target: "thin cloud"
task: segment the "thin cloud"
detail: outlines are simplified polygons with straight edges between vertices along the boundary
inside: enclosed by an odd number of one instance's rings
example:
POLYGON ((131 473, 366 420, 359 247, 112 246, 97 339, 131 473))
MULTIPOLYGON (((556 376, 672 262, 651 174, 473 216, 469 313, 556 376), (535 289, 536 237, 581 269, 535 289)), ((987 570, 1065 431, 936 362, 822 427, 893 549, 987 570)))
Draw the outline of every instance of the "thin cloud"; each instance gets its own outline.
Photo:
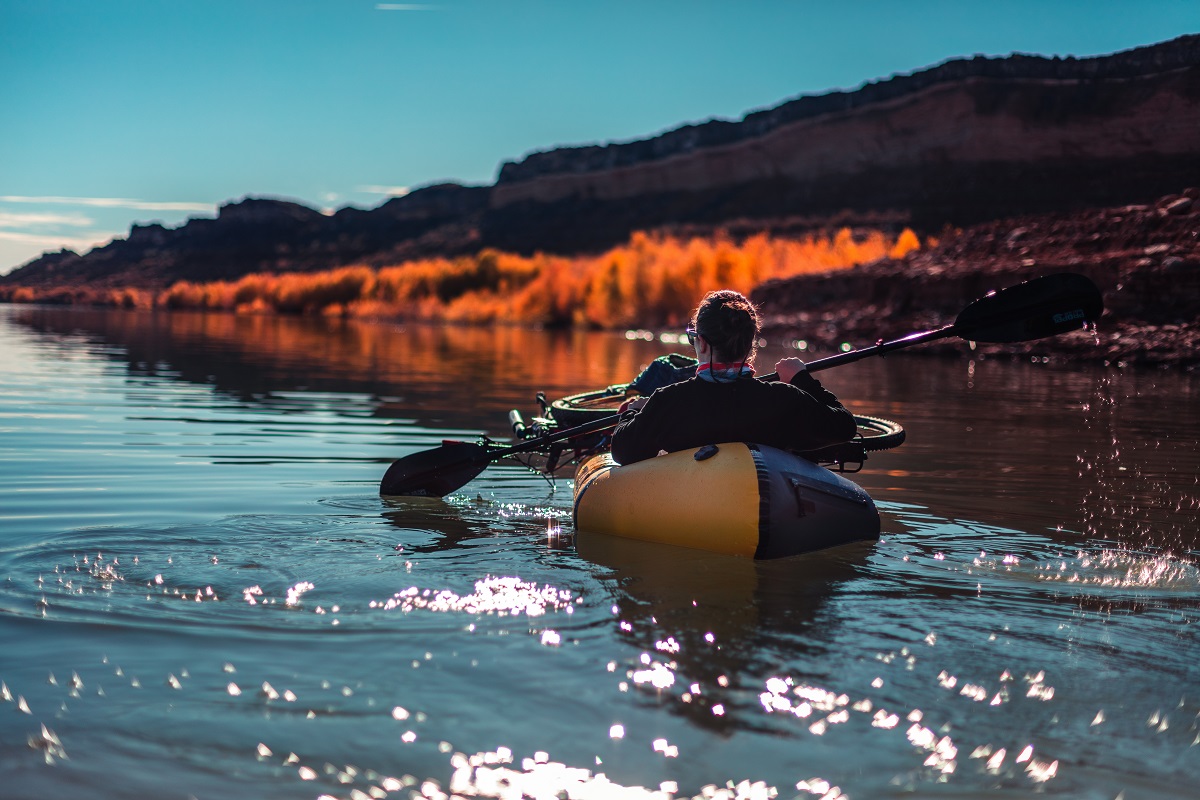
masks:
POLYGON ((393 3, 377 3, 374 9, 382 11, 426 11, 437 10, 440 6, 425 4, 393 3))
POLYGON ((401 197, 410 193, 409 187, 400 186, 367 185, 357 187, 357 191, 365 193, 387 195, 395 197, 401 197))
POLYGON ((94 221, 90 218, 80 214, 26 213, 15 213, 0 210, 0 228, 17 228, 55 226, 86 227, 92 225, 94 221))
POLYGON ((5 231, 0 231, 0 240, 36 246, 47 249, 58 249, 67 248, 79 251, 110 242, 113 238, 113 234, 98 234, 92 237, 44 235, 5 231))
POLYGON ((121 198, 72 197, 50 196, 18 196, 6 195, 0 197, 0 202, 35 204, 74 205, 91 207, 116 208, 156 211, 212 211, 215 207, 211 204, 187 202, 160 202, 121 198))

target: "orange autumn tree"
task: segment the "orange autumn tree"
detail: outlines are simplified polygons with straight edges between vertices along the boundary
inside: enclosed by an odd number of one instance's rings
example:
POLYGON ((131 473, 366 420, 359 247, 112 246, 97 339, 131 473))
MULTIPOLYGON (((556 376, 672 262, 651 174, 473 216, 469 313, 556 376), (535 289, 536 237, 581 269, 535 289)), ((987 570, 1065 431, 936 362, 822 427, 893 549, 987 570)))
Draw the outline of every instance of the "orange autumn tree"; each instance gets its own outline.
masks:
POLYGON ((833 234, 791 238, 760 234, 738 241, 724 235, 685 238, 662 234, 635 233, 628 242, 599 255, 569 257, 540 254, 527 257, 486 249, 473 256, 423 259, 377 269, 357 265, 314 273, 252 274, 238 280, 203 283, 179 282, 155 297, 152 305, 170 308, 223 309, 246 313, 292 313, 482 323, 499 322, 613 328, 680 324, 703 293, 716 288, 732 288, 747 294, 766 280, 843 269, 887 257, 899 258, 921 246, 917 235, 907 229, 894 238, 876 230, 858 234, 845 227, 833 234))

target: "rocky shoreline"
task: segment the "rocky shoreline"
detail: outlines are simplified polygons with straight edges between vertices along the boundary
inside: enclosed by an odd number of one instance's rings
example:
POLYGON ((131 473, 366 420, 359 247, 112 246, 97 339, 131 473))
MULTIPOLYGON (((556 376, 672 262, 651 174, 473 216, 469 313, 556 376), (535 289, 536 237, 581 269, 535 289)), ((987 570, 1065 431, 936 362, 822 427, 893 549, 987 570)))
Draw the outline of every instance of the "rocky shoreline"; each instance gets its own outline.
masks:
POLYGON ((1200 189, 1190 188, 1147 205, 1132 205, 1079 212, 1013 217, 946 232, 933 247, 914 252, 902 259, 886 259, 849 270, 769 282, 758 287, 752 296, 764 314, 764 336, 769 340, 803 341, 814 352, 833 352, 845 343, 858 347, 949 324, 967 303, 989 292, 1050 272, 1078 272, 1091 278, 1103 292, 1106 309, 1097 329, 1012 345, 978 345, 972 350, 956 340, 915 349, 926 353, 955 354, 961 357, 995 357, 1177 368, 1193 371, 1200 367, 1200 189))

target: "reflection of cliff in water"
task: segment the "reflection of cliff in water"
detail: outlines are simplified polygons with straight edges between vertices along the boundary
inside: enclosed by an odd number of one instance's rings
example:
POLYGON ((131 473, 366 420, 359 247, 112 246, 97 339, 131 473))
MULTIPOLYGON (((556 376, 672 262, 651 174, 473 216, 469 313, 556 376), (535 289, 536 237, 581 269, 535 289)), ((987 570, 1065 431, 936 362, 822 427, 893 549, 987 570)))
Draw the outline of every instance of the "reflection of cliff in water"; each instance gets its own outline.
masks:
POLYGON ((590 533, 575 536, 577 553, 604 571, 597 576, 611 591, 619 635, 658 662, 673 661, 677 665, 669 708, 705 728, 731 732, 757 726, 761 717, 758 697, 761 677, 783 669, 793 673, 798 653, 806 661, 819 661, 831 645, 832 627, 821 613, 841 585, 856 577, 874 543, 858 544, 793 558, 759 561, 590 533), (699 684, 699 693, 690 692, 691 684, 699 684))
POLYGON ((367 394, 375 400, 376 415, 408 418, 424 425, 505 431, 503 413, 513 406, 534 412, 533 394, 544 389, 551 398, 631 379, 661 348, 610 334, 578 332, 548 332, 509 327, 490 328, 394 324, 336 319, 312 319, 220 313, 161 313, 23 306, 12 313, 13 321, 43 335, 77 338, 118 349, 104 351, 112 359, 127 362, 130 375, 166 377, 213 387, 242 401, 269 406, 278 404, 280 393, 300 391, 367 394))

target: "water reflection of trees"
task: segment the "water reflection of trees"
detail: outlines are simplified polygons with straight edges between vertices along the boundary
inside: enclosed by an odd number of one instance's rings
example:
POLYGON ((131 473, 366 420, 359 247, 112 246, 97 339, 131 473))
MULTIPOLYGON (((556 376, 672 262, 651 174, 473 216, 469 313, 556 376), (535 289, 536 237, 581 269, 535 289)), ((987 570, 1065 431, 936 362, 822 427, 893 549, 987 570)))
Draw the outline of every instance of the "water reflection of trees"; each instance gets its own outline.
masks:
POLYGON ((622 335, 581 332, 547 332, 508 326, 487 327, 404 325, 337 319, 311 319, 219 313, 153 313, 23 306, 13 313, 14 322, 52 337, 72 337, 103 346, 106 357, 126 362, 132 376, 160 376, 209 386, 248 403, 271 405, 280 393, 293 391, 359 393, 372 396, 379 415, 411 418, 422 424, 505 430, 504 412, 515 406, 534 411, 533 394, 539 389, 554 397, 628 380, 663 349, 659 344, 627 341, 622 335))

